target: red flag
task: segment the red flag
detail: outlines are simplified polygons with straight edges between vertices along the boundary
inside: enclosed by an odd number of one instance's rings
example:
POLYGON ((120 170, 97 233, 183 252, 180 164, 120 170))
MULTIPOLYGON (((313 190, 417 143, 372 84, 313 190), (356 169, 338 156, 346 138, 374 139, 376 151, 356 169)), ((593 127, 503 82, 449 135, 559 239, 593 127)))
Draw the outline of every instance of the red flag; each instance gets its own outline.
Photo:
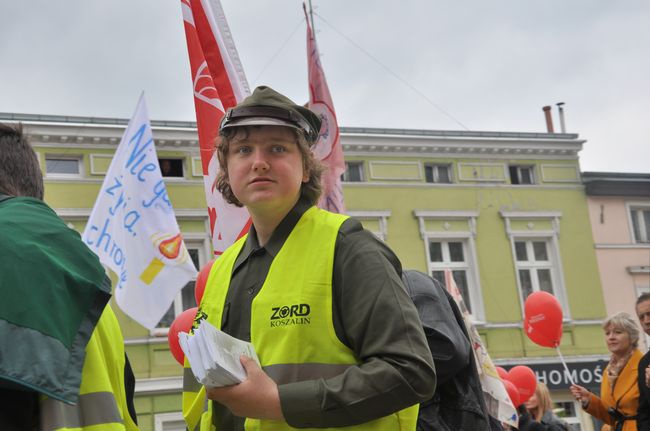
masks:
POLYGON ((250 218, 247 210, 227 203, 216 189, 214 183, 219 168, 214 149, 217 143, 219 124, 226 110, 234 106, 250 93, 246 79, 219 0, 181 0, 181 4, 190 63, 202 168, 214 253, 219 255, 238 238, 247 232, 250 225, 250 218))
POLYGON ((322 178, 323 188, 323 194, 319 202, 319 207, 335 213, 345 213, 345 208, 340 177, 345 170, 345 166, 342 148, 340 142, 339 130, 332 100, 321 63, 315 39, 307 15, 305 4, 303 6, 307 23, 307 45, 310 100, 308 107, 320 116, 322 123, 318 140, 313 149, 316 158, 323 162, 327 169, 322 178))

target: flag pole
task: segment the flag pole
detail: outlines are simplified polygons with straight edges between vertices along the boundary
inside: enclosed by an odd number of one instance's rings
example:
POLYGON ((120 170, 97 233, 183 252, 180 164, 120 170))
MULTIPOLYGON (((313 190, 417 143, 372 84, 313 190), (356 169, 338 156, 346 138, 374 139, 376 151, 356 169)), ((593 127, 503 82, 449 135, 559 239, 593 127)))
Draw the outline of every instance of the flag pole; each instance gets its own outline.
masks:
POLYGON ((315 40, 315 28, 314 24, 313 11, 312 4, 311 0, 308 0, 309 8, 309 12, 311 24, 312 34, 312 36, 315 40))

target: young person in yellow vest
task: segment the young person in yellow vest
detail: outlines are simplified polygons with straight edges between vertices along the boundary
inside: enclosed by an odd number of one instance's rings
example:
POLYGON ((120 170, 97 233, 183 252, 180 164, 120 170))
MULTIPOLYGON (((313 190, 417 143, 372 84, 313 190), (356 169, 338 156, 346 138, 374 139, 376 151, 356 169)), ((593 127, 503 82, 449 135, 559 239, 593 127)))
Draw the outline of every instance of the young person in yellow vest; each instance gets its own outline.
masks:
POLYGON ((240 358, 248 378, 238 385, 207 389, 199 385, 185 362, 183 411, 189 430, 287 430, 297 428, 341 428, 360 430, 415 430, 419 403, 433 396, 436 380, 433 363, 416 309, 400 281, 401 264, 391 250, 353 219, 317 208, 322 168, 309 149, 319 135, 321 121, 317 115, 268 87, 261 87, 225 115, 220 127, 221 143, 217 150, 221 170, 215 184, 228 202, 247 207, 252 219, 251 231, 218 257, 208 278, 198 315, 233 336, 253 343, 262 367, 247 357, 240 358))
POLYGON ((0 298, 0 430, 51 431, 59 430, 92 431, 138 431, 133 403, 134 377, 125 354, 123 337, 116 318, 107 302, 110 297, 111 283, 97 257, 81 240, 80 235, 68 227, 43 200, 43 180, 37 157, 19 126, 0 125, 0 298))

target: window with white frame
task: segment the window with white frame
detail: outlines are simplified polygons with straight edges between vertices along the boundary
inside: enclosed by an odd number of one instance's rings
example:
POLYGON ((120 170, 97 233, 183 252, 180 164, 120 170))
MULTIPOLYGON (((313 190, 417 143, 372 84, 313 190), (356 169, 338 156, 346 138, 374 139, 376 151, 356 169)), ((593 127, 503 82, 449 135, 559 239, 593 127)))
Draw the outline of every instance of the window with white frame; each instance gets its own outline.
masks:
POLYGON ((637 243, 650 243, 650 206, 646 207, 631 207, 630 212, 634 241, 637 243))
POLYGON ((77 177, 81 175, 81 157, 67 156, 45 155, 46 169, 46 175, 54 177, 58 176, 63 177, 77 177))
POLYGON ((445 287, 444 271, 449 269, 468 309, 473 320, 479 322, 484 320, 483 302, 480 286, 480 278, 478 270, 475 237, 476 239, 476 220, 479 212, 471 211, 443 210, 439 211, 421 210, 414 210, 413 214, 418 220, 420 234, 424 244, 428 273, 445 287))
POLYGON ((553 260, 550 255, 551 249, 547 240, 543 239, 536 239, 514 238, 515 262, 522 298, 522 304, 531 293, 539 291, 544 291, 556 295, 554 279, 554 275, 553 260))
POLYGON ((564 284, 562 261, 560 256, 559 241, 561 212, 553 211, 503 211, 499 212, 504 219, 506 232, 511 242, 512 252, 517 285, 520 293, 522 309, 527 296, 536 291, 545 291, 554 295, 561 304, 565 319, 569 319, 570 314, 564 284))
POLYGON ((181 412, 174 412, 172 413, 163 413, 155 414, 154 419, 154 431, 186 431, 186 424, 183 417, 181 412))
POLYGON ((342 174, 341 179, 344 182, 364 182, 363 167, 363 162, 350 162, 345 162, 345 172, 342 174))
MULTIPOLYGON (((168 328, 177 316, 185 310, 197 306, 195 298, 195 280, 191 280, 184 286, 177 296, 173 303, 158 324, 156 328, 168 328)), ((194 242, 185 240, 185 244, 189 254, 197 270, 200 270, 206 262, 205 254, 202 242, 194 242)), ((161 332, 159 335, 163 335, 161 332)))
POLYGON ((425 164, 424 168, 425 174, 425 181, 428 183, 432 183, 447 184, 452 182, 451 165, 447 164, 425 164))
POLYGON ((432 277, 445 286, 445 281, 444 270, 448 268, 451 270, 454 280, 470 313, 473 314, 474 309, 474 303, 471 292, 476 289, 472 280, 470 273, 470 260, 468 257, 468 250, 467 242, 463 240, 447 239, 429 239, 428 246, 429 268, 432 277))
POLYGON ((529 185, 535 183, 534 172, 534 167, 529 165, 510 165, 509 167, 510 183, 514 185, 529 185))

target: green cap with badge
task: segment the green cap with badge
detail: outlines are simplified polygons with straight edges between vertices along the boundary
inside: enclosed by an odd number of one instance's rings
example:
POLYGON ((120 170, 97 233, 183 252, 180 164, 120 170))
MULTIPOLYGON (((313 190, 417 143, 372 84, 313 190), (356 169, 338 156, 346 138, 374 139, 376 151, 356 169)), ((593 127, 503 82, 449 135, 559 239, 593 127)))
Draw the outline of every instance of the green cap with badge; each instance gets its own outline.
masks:
POLYGON ((226 112, 220 124, 220 132, 229 127, 271 125, 291 127, 302 131, 310 145, 314 144, 318 138, 321 124, 321 120, 319 116, 309 109, 295 103, 285 96, 266 86, 259 86, 252 93, 240 103, 226 112))

